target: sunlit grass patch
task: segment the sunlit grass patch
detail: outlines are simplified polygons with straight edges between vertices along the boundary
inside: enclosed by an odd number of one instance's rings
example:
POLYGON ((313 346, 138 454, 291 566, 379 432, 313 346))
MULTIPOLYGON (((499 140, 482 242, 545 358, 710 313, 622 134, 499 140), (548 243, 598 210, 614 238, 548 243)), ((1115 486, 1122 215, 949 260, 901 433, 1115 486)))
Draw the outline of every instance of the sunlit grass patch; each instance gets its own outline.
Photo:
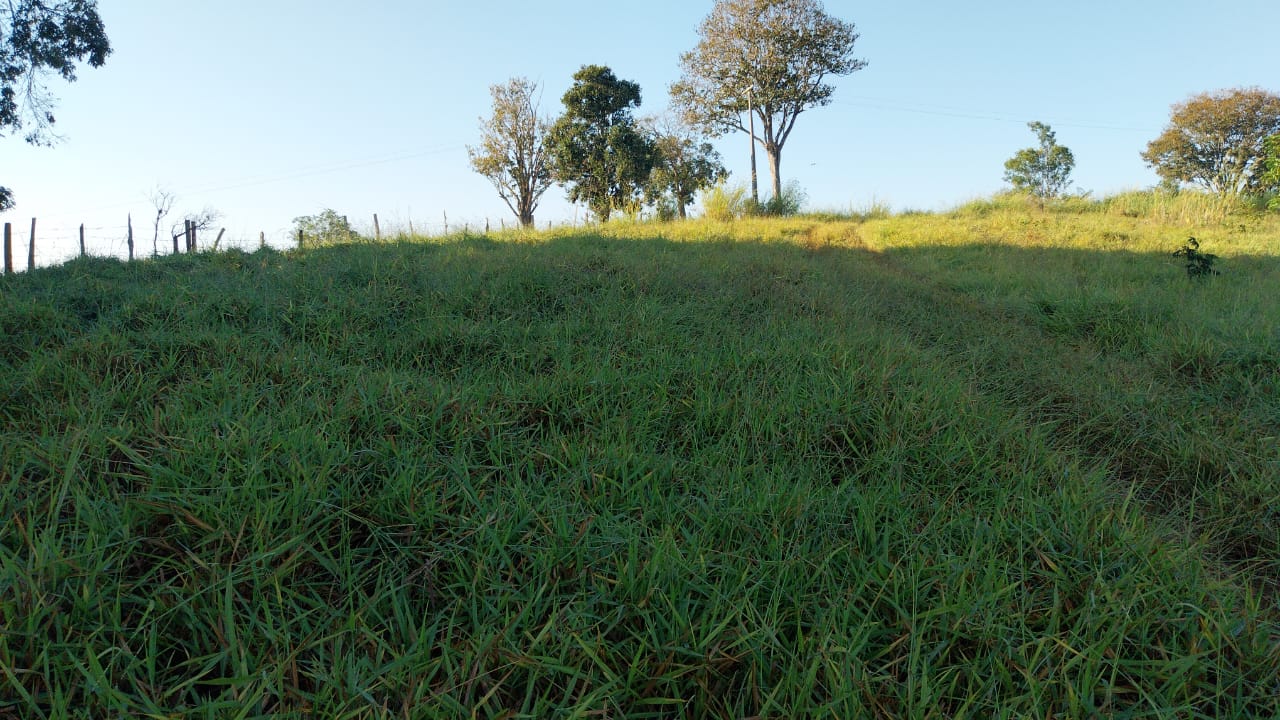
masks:
POLYGON ((998 208, 979 215, 635 223, 278 252, 208 254, 132 264, 83 260, 0 283, 0 628, 0 714, 59 717, 312 714, 335 717, 1013 717, 1038 716, 1267 717, 1280 711, 1278 622, 1280 355, 1276 226, 1269 220, 1187 227, 1109 214, 998 208), (1224 275, 1192 285, 1170 253, 1191 233, 1222 258, 1224 275))

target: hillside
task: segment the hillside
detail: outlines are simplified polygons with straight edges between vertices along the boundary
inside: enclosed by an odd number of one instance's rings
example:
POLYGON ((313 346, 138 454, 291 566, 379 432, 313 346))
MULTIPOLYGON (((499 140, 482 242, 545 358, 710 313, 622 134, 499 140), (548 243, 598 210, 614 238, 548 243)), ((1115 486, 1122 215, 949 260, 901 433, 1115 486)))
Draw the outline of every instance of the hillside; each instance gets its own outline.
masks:
POLYGON ((327 717, 1090 717, 1262 717, 1280 715, 1280 220, 1247 214, 1207 223, 1115 203, 1053 211, 982 201, 948 214, 616 225, 529 235, 462 236, 284 252, 214 253, 130 263, 90 258, 0 281, 0 717, 257 717, 289 711, 327 717), (1170 254, 1194 234, 1222 274, 1192 281, 1170 254))

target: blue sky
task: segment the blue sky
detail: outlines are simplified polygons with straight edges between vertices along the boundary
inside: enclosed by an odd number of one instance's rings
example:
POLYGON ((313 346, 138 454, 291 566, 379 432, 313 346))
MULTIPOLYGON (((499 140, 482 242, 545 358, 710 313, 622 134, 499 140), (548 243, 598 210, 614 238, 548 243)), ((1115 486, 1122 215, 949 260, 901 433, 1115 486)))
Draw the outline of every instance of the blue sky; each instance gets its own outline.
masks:
MULTIPOLYGON (((497 223, 510 214, 486 180, 470 171, 464 146, 477 140, 479 118, 489 112, 489 85, 524 75, 543 84, 543 111, 555 115, 573 72, 584 64, 603 64, 643 87, 642 115, 665 109, 668 85, 679 77, 678 55, 697 44, 696 29, 712 2, 601 3, 585 0, 551 0, 539 3, 286 0, 225 0, 217 3, 104 0, 99 6, 115 51, 103 68, 82 70, 76 84, 52 81, 62 142, 52 149, 27 147, 18 137, 0 137, 0 182, 14 189, 19 205, 1 217, 25 240, 31 217, 39 217, 39 262, 55 261, 74 252, 77 225, 86 223, 92 252, 122 252, 125 215, 132 212, 139 248, 151 248, 150 190, 161 185, 178 194, 177 212, 210 206, 223 212, 228 242, 252 246, 262 230, 273 243, 285 244, 292 218, 332 207, 362 225, 378 212, 382 223, 438 231, 447 212, 451 225, 497 223)), ((1100 194, 1153 185, 1157 180, 1138 155, 1166 124, 1170 105, 1202 91, 1254 85, 1280 92, 1280 45, 1264 39, 1280 22, 1280 2, 1239 0, 1224 4, 1180 1, 999 2, 826 2, 828 12, 858 25, 857 55, 869 61, 867 69, 838 80, 834 103, 802 115, 782 155, 782 175, 801 184, 815 209, 857 209, 876 201, 902 208, 941 209, 1002 189, 1003 160, 1035 141, 1025 122, 1047 121, 1078 159, 1072 185, 1100 194)), ((736 183, 748 180, 748 143, 743 134, 716 140, 736 183)), ((581 214, 553 187, 538 210, 539 223, 570 221, 581 214)))

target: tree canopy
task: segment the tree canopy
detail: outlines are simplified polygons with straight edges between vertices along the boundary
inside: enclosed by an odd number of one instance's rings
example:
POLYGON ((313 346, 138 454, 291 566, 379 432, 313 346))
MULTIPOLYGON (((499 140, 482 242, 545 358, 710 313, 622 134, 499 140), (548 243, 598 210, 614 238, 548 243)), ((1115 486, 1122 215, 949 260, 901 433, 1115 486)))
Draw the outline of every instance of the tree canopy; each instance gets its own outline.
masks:
MULTIPOLYGON (((55 120, 53 113, 54 100, 45 87, 45 76, 52 73, 70 82, 76 79, 76 64, 84 60, 92 67, 102 67, 111 50, 95 0, 67 0, 52 3, 45 0, 9 0, 0 4, 0 136, 26 129, 25 139, 31 144, 50 144, 54 138, 52 130, 55 120)), ((10 190, 0 187, 0 211, 11 207, 14 199, 10 190)))
POLYGON ((296 217, 293 221, 295 234, 301 232, 303 238, 308 245, 324 245, 346 243, 363 239, 360 234, 351 228, 346 216, 341 215, 333 209, 325 209, 315 215, 296 217))
POLYGON ((1226 90, 1200 94, 1173 106, 1170 123, 1163 133, 1149 144, 1141 156, 1166 181, 1196 184, 1216 193, 1233 196, 1262 190, 1265 170, 1265 140, 1280 132, 1280 96, 1257 88, 1226 90))
POLYGON ((606 221, 613 210, 632 207, 639 201, 653 165, 655 152, 652 141, 637 125, 631 111, 642 103, 639 84, 617 78, 609 67, 588 64, 573 75, 574 83, 561 99, 566 110, 551 128, 547 140, 551 152, 553 179, 567 187, 569 199, 573 202, 585 202, 597 217, 606 221))
POLYGON ((546 144, 549 122, 538 114, 538 85, 524 78, 513 78, 504 85, 492 85, 493 113, 489 119, 481 119, 481 144, 477 147, 467 147, 473 169, 490 180, 502 199, 517 217, 522 226, 529 227, 534 225, 534 213, 541 197, 552 183, 548 150, 546 144))
POLYGON ((700 26, 698 46, 681 56, 682 78, 671 87, 672 100, 689 121, 716 135, 732 131, 751 132, 744 114, 752 111, 759 120, 758 134, 752 134, 753 141, 760 143, 768 156, 775 198, 781 195, 780 156, 799 115, 810 108, 829 105, 835 88, 824 79, 854 73, 867 65, 852 55, 858 35, 853 24, 828 15, 819 0, 719 0, 700 26))
POLYGON ((1056 135, 1048 125, 1038 122, 1032 122, 1027 125, 1037 135, 1039 147, 1022 149, 1006 162, 1004 179, 1017 190, 1030 193, 1042 199, 1057 197, 1067 187, 1075 162, 1072 151, 1056 142, 1056 135))
POLYGON ((1280 210, 1280 134, 1276 134, 1269 137, 1264 144, 1266 151, 1265 171, 1262 180, 1265 189, 1276 194, 1269 201, 1269 209, 1280 210))
POLYGON ((651 201, 669 203, 669 211, 681 218, 686 218, 688 205, 692 204, 697 193, 725 179, 728 175, 720 155, 708 141, 694 128, 675 115, 651 119, 649 123, 656 150, 655 161, 647 187, 647 195, 651 201))

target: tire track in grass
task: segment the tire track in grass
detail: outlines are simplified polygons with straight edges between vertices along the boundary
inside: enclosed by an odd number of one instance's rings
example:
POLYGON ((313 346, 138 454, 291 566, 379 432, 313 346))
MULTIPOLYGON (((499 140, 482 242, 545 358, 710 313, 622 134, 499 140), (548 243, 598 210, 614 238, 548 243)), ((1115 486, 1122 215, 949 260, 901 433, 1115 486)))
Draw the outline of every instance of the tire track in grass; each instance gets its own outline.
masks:
POLYGON ((1196 403, 1169 383, 1153 365, 1110 352, 1088 337, 1058 338, 1020 313, 1001 310, 903 265, 890 254, 855 245, 854 252, 834 262, 851 289, 863 292, 871 316, 884 325, 902 328, 923 350, 936 353, 938 362, 969 378, 970 385, 1034 426, 1043 426, 1056 446, 1105 467, 1119 486, 1135 488, 1151 513, 1178 520, 1191 534, 1208 539, 1211 552, 1274 599, 1280 591, 1280 540, 1272 516, 1280 512, 1280 494, 1265 495, 1265 459, 1250 457, 1221 438, 1242 441, 1267 434, 1240 416, 1216 412, 1213 406, 1196 403), (1242 516, 1240 507, 1264 510, 1242 516))

